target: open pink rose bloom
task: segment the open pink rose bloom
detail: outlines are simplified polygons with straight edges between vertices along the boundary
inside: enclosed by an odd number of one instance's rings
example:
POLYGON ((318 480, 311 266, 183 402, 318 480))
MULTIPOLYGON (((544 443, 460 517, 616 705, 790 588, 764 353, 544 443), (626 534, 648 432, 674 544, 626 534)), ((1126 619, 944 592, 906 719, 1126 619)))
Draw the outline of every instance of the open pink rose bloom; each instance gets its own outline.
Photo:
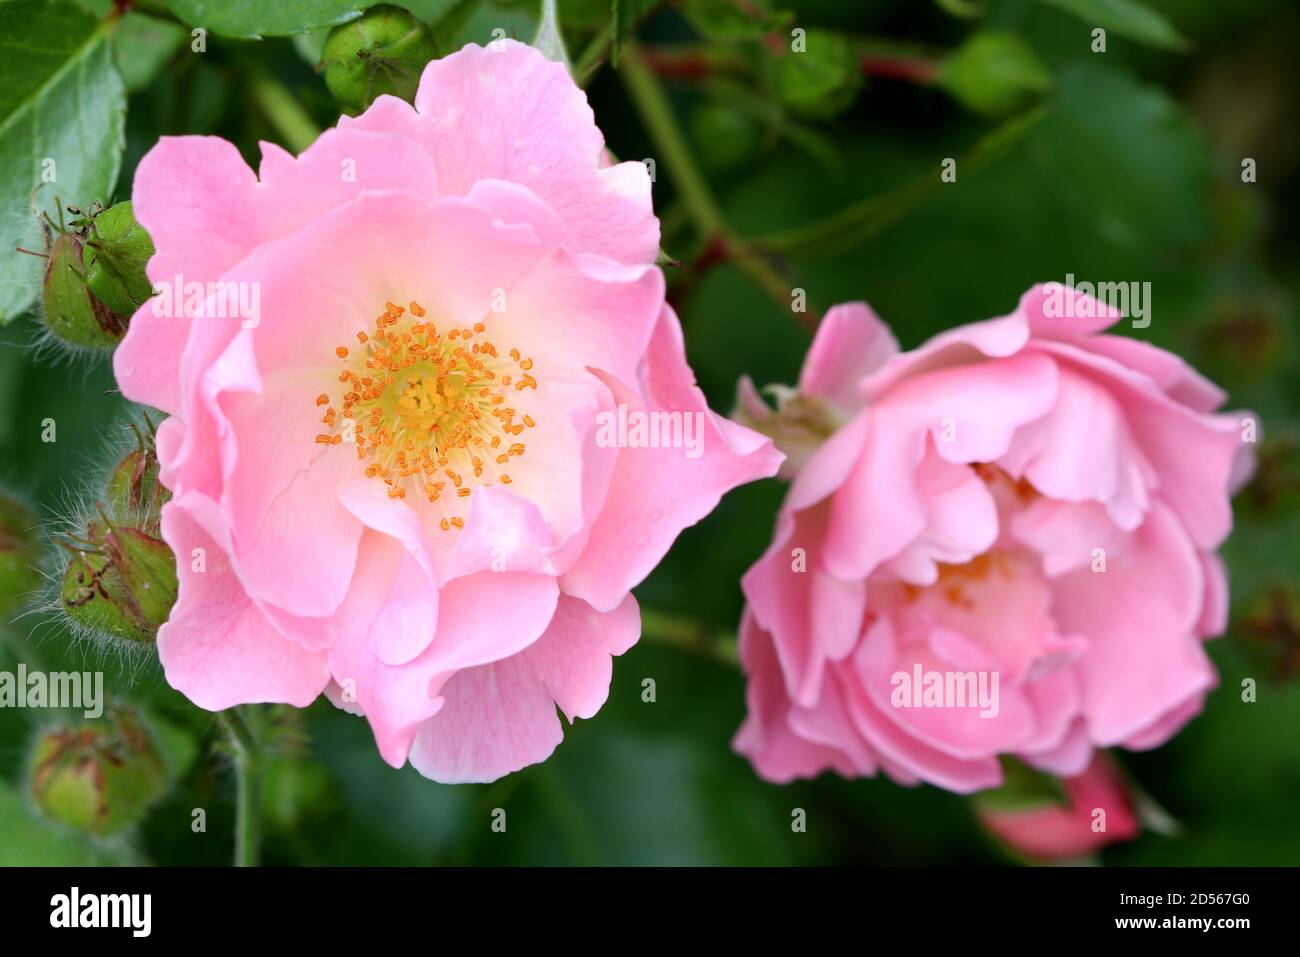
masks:
POLYGON ((686 363, 679 321, 665 303, 649 177, 643 163, 609 164, 590 108, 563 68, 528 47, 504 40, 487 49, 472 46, 428 65, 413 107, 390 96, 325 133, 298 158, 268 144, 255 174, 227 141, 208 137, 165 138, 141 161, 134 185, 135 212, 157 245, 148 277, 177 291, 143 306, 113 360, 125 396, 169 413, 157 436, 164 484, 174 493, 161 522, 180 569, 180 597, 157 642, 168 681, 198 705, 216 710, 247 702, 311 703, 321 693, 370 721, 383 759, 443 782, 487 781, 547 757, 563 737, 557 707, 570 719, 592 716, 606 700, 613 661, 639 638, 639 611, 630 591, 653 568, 682 529, 700 520, 734 486, 775 472, 781 457, 766 438, 710 413, 686 363), (601 440, 601 425, 617 412, 625 417, 660 412, 700 423, 699 443, 691 449, 601 440), (178 302, 175 315, 159 314, 158 301, 178 302))
POLYGON ((748 681, 748 717, 733 743, 766 779, 784 781, 832 770, 849 777, 885 773, 901 783, 928 782, 960 793, 999 785, 1001 754, 1060 776, 1080 775, 1098 747, 1145 749, 1162 744, 1199 711, 1217 676, 1201 642, 1225 629, 1228 584, 1216 550, 1232 526, 1229 495, 1251 469, 1254 420, 1246 415, 1215 414, 1224 394, 1173 355, 1134 339, 1103 333, 1118 313, 1067 288, 1032 288, 1011 315, 954 329, 902 354, 887 328, 862 304, 839 306, 825 317, 804 366, 797 396, 827 421, 826 438, 803 455, 769 549, 742 580, 747 601, 739 646, 748 681))

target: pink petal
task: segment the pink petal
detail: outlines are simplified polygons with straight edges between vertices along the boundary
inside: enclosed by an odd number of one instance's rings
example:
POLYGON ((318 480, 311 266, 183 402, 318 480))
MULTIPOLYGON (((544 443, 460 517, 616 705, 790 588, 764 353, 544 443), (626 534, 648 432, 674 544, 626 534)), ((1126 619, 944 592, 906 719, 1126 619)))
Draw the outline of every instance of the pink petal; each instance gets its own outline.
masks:
POLYGON ((566 249, 597 254, 630 264, 654 262, 659 246, 659 225, 652 212, 649 174, 643 163, 631 162, 601 168, 604 143, 584 94, 577 88, 562 65, 547 60, 532 47, 504 39, 483 48, 473 44, 427 65, 413 109, 394 97, 380 96, 367 112, 352 120, 340 121, 340 127, 399 131, 424 147, 436 163, 440 191, 445 195, 464 195, 483 179, 508 180, 529 188, 555 210, 566 225, 566 249))
MULTIPOLYGON (((339 639, 329 651, 329 668, 338 689, 330 698, 343 709, 366 715, 383 759, 395 768, 404 764, 421 722, 435 714, 443 702, 429 689, 434 670, 410 664, 394 665, 386 663, 372 649, 408 651, 412 647, 430 644, 437 620, 418 621, 419 595, 400 571, 412 558, 399 540, 373 531, 367 531, 359 549, 356 571, 348 597, 336 616, 339 639), (385 618, 392 623, 395 618, 405 618, 399 625, 412 631, 389 642, 375 640, 385 618)), ((418 588, 419 577, 411 584, 418 588)))
POLYGON ((810 708, 820 699, 825 663, 846 657, 860 636, 866 602, 866 589, 864 581, 838 579, 825 569, 821 545, 829 510, 825 507, 799 512, 783 512, 778 521, 778 531, 768 551, 744 576, 741 584, 749 603, 749 612, 757 626, 769 633, 786 681, 788 695, 797 704, 810 708), (795 570, 794 550, 802 550, 802 570, 795 570))
POLYGON ((1115 522, 1126 531, 1139 525, 1149 503, 1149 496, 1160 484, 1157 472, 1144 455, 1129 426, 1123 404, 1110 390, 1065 366, 1059 372, 1057 401, 1048 415, 1020 431, 998 463, 1013 477, 1028 479, 1038 491, 1054 499, 1072 502, 1096 501, 1106 506, 1115 522))
POLYGON ((939 369, 902 382, 872 405, 865 446, 849 477, 834 497, 826 557, 828 569, 843 578, 865 577, 881 563, 899 554, 926 527, 925 501, 916 486, 915 473, 925 454, 927 434, 933 435, 933 449, 948 462, 989 462, 1004 454, 1018 428, 1046 414, 1056 394, 1056 370, 1054 364, 1043 356, 1026 354, 1007 359, 939 369))
MULTIPOLYGON (((859 663, 855 660, 838 665, 845 677, 844 684, 849 713, 859 731, 874 750, 880 754, 887 769, 893 774, 891 766, 897 766, 906 774, 958 793, 970 793, 999 785, 1002 779, 1001 766, 995 757, 988 757, 969 760, 958 759, 928 746, 890 720, 874 702, 859 676, 859 663)), ((864 649, 890 626, 882 620, 864 639, 854 659, 866 653, 864 649)))
POLYGON ((1078 569, 1090 567, 1096 556, 1096 550, 1101 549, 1105 557, 1122 555, 1128 543, 1128 537, 1115 523, 1104 508, 1096 502, 1073 503, 1038 497, 1012 518, 1010 532, 1014 540, 1035 550, 1041 555, 1043 572, 1049 577, 1055 577, 1078 569))
POLYGON ((382 755, 392 766, 402 766, 428 719, 445 707, 444 692, 459 676, 476 672, 480 666, 508 661, 541 637, 555 614, 557 595, 554 580, 547 576, 489 572, 458 579, 444 586, 439 597, 438 620, 425 622, 420 634, 426 647, 417 657, 399 666, 387 665, 372 653, 370 634, 376 621, 390 613, 394 582, 402 584, 397 571, 411 554, 395 540, 369 531, 363 544, 353 588, 338 616, 341 640, 331 652, 330 665, 333 677, 341 686, 355 690, 355 703, 370 723, 382 755))
POLYGON ((1018 756, 1032 767, 1060 776, 1080 774, 1090 761, 1095 750, 1088 734, 1086 718, 1079 714, 1071 723, 1062 741, 1055 746, 1040 752, 1024 750, 1018 756))
POLYGON ((272 702, 306 707, 321 693, 329 679, 324 653, 313 652, 281 636, 246 595, 221 546, 198 525, 179 502, 165 504, 162 514, 162 533, 178 556, 179 597, 167 622, 160 628, 156 644, 168 682, 200 707, 215 711, 245 703, 272 702))
POLYGON ((598 612, 579 599, 561 595, 553 621, 541 638, 522 653, 543 685, 572 723, 575 718, 592 718, 606 701, 612 676, 612 658, 626 652, 639 638, 641 626, 639 607, 630 593, 617 608, 610 612, 598 612))
POLYGON ((892 333, 867 304, 856 302, 836 306, 827 311, 818 327, 816 335, 805 359, 799 382, 799 391, 803 394, 817 397, 829 403, 844 417, 851 416, 861 408, 860 384, 862 379, 879 368, 898 351, 898 344, 892 333))
POLYGON ((391 588, 383 605, 367 629, 369 650, 385 664, 397 666, 407 663, 424 651, 432 639, 438 619, 439 580, 433 559, 427 548, 419 516, 403 501, 390 498, 380 483, 359 476, 343 482, 338 490, 341 505, 368 527, 400 541, 403 549, 391 588))
MULTIPOLYGON (((257 180, 232 144, 215 137, 162 137, 138 164, 133 191, 133 210, 139 222, 149 233, 157 250, 146 268, 151 282, 173 284, 179 273, 185 282, 215 280, 246 254, 258 239, 257 180)), ((114 353, 114 372, 126 397, 174 413, 181 409, 176 371, 191 325, 187 318, 154 315, 154 303, 145 303, 132 318, 126 337, 114 353)))
POLYGON ((791 722, 791 704, 785 693, 781 669, 768 637, 746 610, 739 632, 739 647, 741 663, 749 679, 746 691, 747 717, 731 742, 733 749, 749 758, 759 776, 774 783, 785 783, 800 778, 811 778, 830 768, 848 776, 853 773, 855 765, 845 752, 797 732, 791 722))
POLYGON ((1202 694, 1216 682, 1215 672, 1194 632, 1201 615, 1204 581, 1200 558, 1169 509, 1158 503, 1135 535, 1131 553, 1109 561, 1105 573, 1081 570, 1054 580, 1053 613, 1062 631, 1084 635, 1090 642, 1089 652, 1078 661, 1092 740, 1103 747, 1119 743, 1150 727, 1165 713, 1202 694))
POLYGON ((1143 341, 1120 336, 1104 335, 1087 338, 1082 345, 1089 351, 1112 360, 1125 367, 1144 374, 1151 378, 1157 386, 1176 401, 1197 412, 1207 413, 1219 408, 1226 399, 1226 393, 1191 367, 1180 357, 1143 341))
POLYGON ((492 328, 500 328, 498 347, 509 345, 535 360, 535 376, 582 383, 590 382, 589 368, 602 370, 630 387, 637 383, 639 363, 645 354, 663 309, 664 279, 661 270, 647 265, 628 266, 594 256, 557 253, 545 269, 534 269, 506 291, 501 314, 492 317, 492 328))
POLYGON ((1190 698, 1159 717, 1154 723, 1124 741, 1123 746, 1131 750, 1149 750, 1163 745, 1203 710, 1206 695, 1202 694, 1190 698))
POLYGON ((1044 346, 1110 392, 1124 409, 1125 421, 1144 457, 1159 478, 1161 499, 1172 507, 1198 547, 1209 552, 1218 547, 1232 527, 1232 514, 1228 494, 1239 457, 1249 455, 1249 446, 1243 444, 1239 421, 1233 416, 1200 414, 1166 396, 1145 376, 1070 344, 1054 343, 1044 346))
MULTIPOLYGON (((962 707, 948 701, 944 707, 908 707, 894 705, 894 674, 904 673, 912 683, 918 664, 923 674, 968 673, 975 676, 975 695, 982 672, 992 711, 992 674, 999 673, 995 667, 969 667, 966 662, 949 661, 937 654, 933 644, 911 642, 900 646, 894 641, 892 628, 877 625, 869 630, 854 658, 855 672, 876 710, 919 744, 960 760, 979 760, 1014 750, 1032 737, 1036 727, 1036 714, 1020 688, 1012 683, 1010 674, 1000 674, 995 714, 985 714, 977 700, 968 700, 962 707)), ((948 641, 970 641, 952 632, 948 641)), ((912 687, 913 697, 923 694, 923 688, 912 687)))
POLYGON ((869 402, 887 392, 904 379, 926 372, 975 362, 983 358, 1007 358, 1020 352, 1029 341, 1029 326, 1022 312, 1018 309, 1007 316, 962 325, 938 334, 915 349, 899 353, 891 357, 862 382, 862 395, 869 402))
POLYGON ((967 466, 951 464, 931 453, 923 461, 916 474, 917 485, 925 502, 926 522, 922 531, 901 553, 889 561, 889 568, 902 579, 917 585, 933 584, 938 578, 938 563, 960 566, 992 547, 999 538, 999 520, 997 507, 987 485, 967 466))
POLYGON ((1220 636, 1226 631, 1228 623, 1229 597, 1228 573, 1225 561, 1216 553, 1202 553, 1201 560, 1206 586, 1206 591, 1201 616, 1196 629, 1197 635, 1203 638, 1212 638, 1220 636))
POLYGON ((1049 283, 1034 286, 1021 297, 1020 310, 1027 317, 1033 335, 1037 337, 1072 339, 1088 337, 1107 328, 1124 317, 1119 311, 1094 297, 1081 293, 1076 289, 1061 283, 1049 283))
POLYGON ((849 476, 862 451, 870 424, 870 410, 863 410, 839 428, 816 449, 796 474, 786 501, 786 506, 791 509, 809 508, 840 488, 849 476))
POLYGON ((781 458, 767 438, 712 414, 686 363, 680 325, 671 310, 665 307, 649 348, 646 400, 611 382, 617 399, 633 411, 660 410, 681 415, 701 424, 699 455, 691 458, 689 448, 621 448, 604 509, 593 525, 587 548, 561 581, 564 591, 602 610, 610 610, 658 563, 681 530, 700 520, 715 508, 722 494, 740 484, 775 474, 781 458))
POLYGON ((526 661, 517 656, 506 660, 456 673, 442 689, 444 703, 439 711, 421 725, 410 752, 410 763, 425 777, 444 783, 486 783, 547 758, 564 737, 552 697, 539 682, 526 661))

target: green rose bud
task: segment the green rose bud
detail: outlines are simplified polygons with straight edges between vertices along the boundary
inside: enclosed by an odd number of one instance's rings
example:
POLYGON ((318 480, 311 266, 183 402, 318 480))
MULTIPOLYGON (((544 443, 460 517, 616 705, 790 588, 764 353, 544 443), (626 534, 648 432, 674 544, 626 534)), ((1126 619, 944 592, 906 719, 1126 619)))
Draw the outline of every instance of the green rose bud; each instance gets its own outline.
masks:
POLYGON ((166 621, 177 598, 178 588, 175 558, 170 548, 162 541, 131 527, 116 527, 111 530, 106 538, 109 557, 116 567, 143 621, 154 632, 166 621))
POLYGON ((115 466, 110 474, 107 492, 109 513, 120 516, 129 516, 141 522, 145 532, 157 535, 160 509, 170 497, 170 492, 158 483, 159 465, 154 446, 151 423, 146 423, 149 433, 147 437, 133 424, 132 429, 137 437, 137 447, 130 452, 115 466))
POLYGON ((79 222, 85 231, 83 258, 87 285, 94 296, 116 314, 128 317, 154 294, 144 269, 155 251, 150 234, 135 220, 131 201, 124 201, 79 222))
POLYGON ((56 235, 49 248, 48 261, 44 282, 44 317, 46 326, 56 338, 71 345, 87 348, 112 348, 124 337, 128 321, 123 315, 117 314, 90 293, 83 268, 83 242, 75 233, 66 232, 56 235))
POLYGON ((322 56, 325 83, 343 111, 354 115, 364 110, 380 95, 389 94, 413 102, 423 67, 437 55, 436 43, 428 27, 407 11, 393 5, 381 4, 367 10, 360 18, 335 27, 327 38, 322 56))
POLYGON ((90 524, 84 539, 64 544, 71 557, 64 574, 61 596, 63 610, 73 622, 85 630, 138 643, 153 642, 159 627, 167 620, 176 599, 178 588, 174 555, 163 540, 133 527, 113 525, 106 517, 90 524))
POLYGON ((146 416, 144 432, 134 423, 130 426, 137 442, 110 471, 106 482, 107 509, 101 504, 98 517, 85 522, 84 532, 61 543, 70 556, 62 578, 61 605, 68 618, 83 631, 139 643, 153 642, 159 626, 166 621, 177 598, 178 586, 174 555, 160 536, 160 512, 171 493, 158 482, 159 467, 152 423, 146 416))
POLYGON ((68 618, 81 629, 90 633, 143 643, 153 640, 153 633, 141 625, 120 574, 105 554, 96 550, 83 550, 67 545, 72 556, 65 569, 61 592, 61 605, 68 618))
POLYGON ((1027 43, 1015 34, 983 32, 972 36, 942 62, 937 75, 937 83, 970 109, 978 113, 999 115, 1012 112, 1022 107, 1036 95, 1050 90, 1052 86, 1051 76, 1027 43))
POLYGON ((8 621, 40 584, 40 576, 36 567, 39 549, 36 532, 37 519, 31 511, 19 502, 4 494, 0 494, 0 621, 8 621))
POLYGON ((843 36, 823 30, 809 29, 806 35, 804 49, 789 51, 775 61, 775 86, 781 101, 795 114, 814 119, 824 119, 836 115, 852 105, 862 84, 861 64, 849 41, 843 36))
POLYGON ((44 815, 99 837, 110 836, 138 820, 166 788, 165 766, 147 730, 134 710, 116 708, 104 718, 46 732, 40 736, 34 750, 30 779, 35 804, 44 815))

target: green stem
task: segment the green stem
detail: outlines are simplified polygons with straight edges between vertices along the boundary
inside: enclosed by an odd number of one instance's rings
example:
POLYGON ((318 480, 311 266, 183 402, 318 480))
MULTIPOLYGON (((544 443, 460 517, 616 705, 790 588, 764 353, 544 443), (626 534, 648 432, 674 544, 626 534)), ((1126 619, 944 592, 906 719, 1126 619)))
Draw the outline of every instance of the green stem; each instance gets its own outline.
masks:
MULTIPOLYGON (((854 247, 881 234, 940 187, 940 180, 937 165, 933 170, 883 194, 869 197, 844 207, 827 218, 759 237, 754 241, 758 248, 783 256, 801 257, 835 252, 854 247)), ((958 168, 964 176, 978 171, 1022 141, 1026 134, 1049 114, 1050 107, 1040 106, 1007 120, 976 142, 958 161, 958 168)))
POLYGON ((309 146, 320 136, 320 128, 285 86, 268 73, 258 70, 253 75, 250 85, 250 91, 255 104, 281 137, 285 147, 297 154, 309 146))
POLYGON ((237 707, 217 713, 227 733, 233 750, 237 784, 234 865, 238 867, 253 867, 259 864, 260 838, 260 769, 258 765, 258 749, 255 734, 237 707))
POLYGON ((726 232, 723 216, 691 154, 662 86, 635 45, 628 43, 623 50, 620 71, 628 91, 660 153, 664 166, 668 168, 693 220, 706 237, 726 232))
MULTIPOLYGON (((623 49, 619 72, 667 170, 671 175, 687 213, 702 236, 705 249, 714 241, 719 241, 726 258, 745 273, 787 311, 791 306, 791 286, 771 265, 768 260, 732 231, 693 156, 659 79, 649 67, 637 46, 629 41, 623 49)), ((815 330, 817 317, 811 312, 791 313, 815 330)))
POLYGON ((165 5, 161 0, 133 0, 128 4, 119 3, 115 5, 115 9, 142 14, 156 19, 168 21, 188 27, 189 25, 169 9, 165 5))
POLYGON ((585 88, 608 56, 613 43, 613 30, 611 24, 607 23, 595 35, 574 62, 573 75, 578 86, 585 88))
POLYGON ((737 647, 733 633, 713 630, 694 620, 642 607, 642 637, 649 642, 669 645, 702 655, 720 663, 735 666, 738 661, 737 647))

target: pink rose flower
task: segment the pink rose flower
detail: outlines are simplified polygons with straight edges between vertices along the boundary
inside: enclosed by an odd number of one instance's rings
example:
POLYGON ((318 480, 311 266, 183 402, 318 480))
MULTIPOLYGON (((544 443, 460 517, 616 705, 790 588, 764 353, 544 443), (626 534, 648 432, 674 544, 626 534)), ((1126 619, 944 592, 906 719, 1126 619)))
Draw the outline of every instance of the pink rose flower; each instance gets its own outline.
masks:
POLYGON ((1095 852, 1108 845, 1134 839, 1141 832, 1140 823, 1123 774, 1104 752, 1097 752, 1083 773, 1061 780, 1065 803, 1013 809, 980 808, 980 820, 997 837, 1019 853, 1043 861, 1057 861, 1080 857, 1095 852))
POLYGON ((924 781, 960 793, 1000 784, 999 755, 1013 755, 1054 775, 1078 775, 1099 747, 1153 748, 1197 714, 1217 677, 1201 641, 1224 630, 1228 603, 1225 570, 1215 551, 1232 527, 1229 494, 1249 471, 1252 420, 1214 412, 1225 396, 1170 353, 1133 339, 1101 333, 1119 317, 1100 302, 1051 286, 1031 289, 1011 315, 946 331, 912 352, 899 353, 891 333, 863 303, 840 306, 827 314, 803 366, 796 403, 803 421, 824 420, 830 433, 803 461, 780 513, 772 546, 742 579, 748 603, 741 626, 740 655, 748 680, 748 715, 733 744, 765 778, 779 782, 832 770, 846 776, 886 774, 906 785, 924 781))
POLYGON ((472 46, 426 67, 414 107, 389 96, 325 133, 297 158, 267 143, 256 175, 227 141, 208 137, 165 138, 142 160, 134 185, 135 212, 157 245, 148 276, 164 293, 138 311, 113 363, 124 394, 169 413, 158 434, 163 481, 175 494, 163 513, 162 533, 179 558, 180 597, 157 640, 168 681, 201 707, 216 710, 247 702, 311 703, 323 691, 339 706, 367 717, 384 760, 444 782, 487 781, 547 757, 563 737, 556 705, 571 719, 595 715, 607 696, 612 662, 639 637, 639 611, 630 590, 654 567, 680 531, 708 514, 727 489, 775 471, 780 457, 767 440, 710 412, 685 360, 680 325, 665 303, 648 173, 642 163, 609 164, 587 100, 562 68, 525 45, 503 41, 487 49, 472 46), (688 448, 611 440, 607 423, 656 414, 693 439, 688 448))

